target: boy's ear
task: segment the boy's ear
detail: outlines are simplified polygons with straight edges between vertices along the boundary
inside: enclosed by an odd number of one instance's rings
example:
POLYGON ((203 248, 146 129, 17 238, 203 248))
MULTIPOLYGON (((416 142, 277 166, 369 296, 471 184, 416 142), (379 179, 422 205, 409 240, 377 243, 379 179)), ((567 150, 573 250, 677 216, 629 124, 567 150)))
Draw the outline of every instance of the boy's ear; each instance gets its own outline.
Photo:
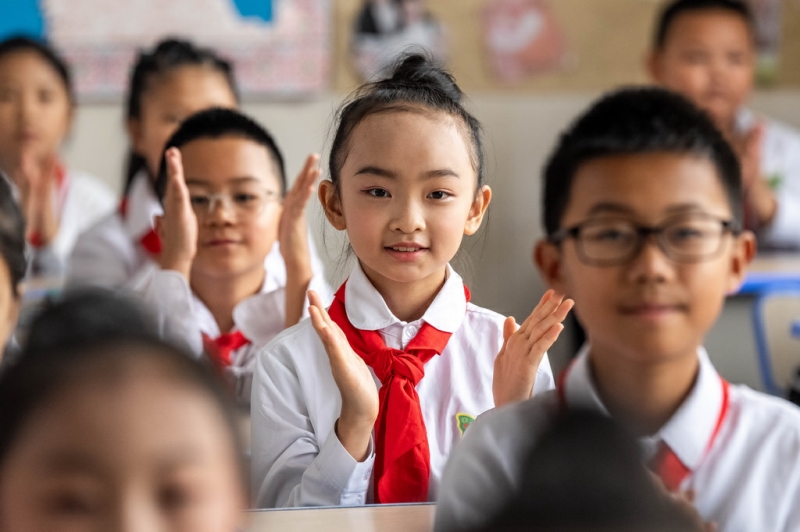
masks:
POLYGON ((346 229, 346 225, 339 195, 335 185, 331 180, 323 180, 320 184, 318 190, 318 197, 327 218, 333 227, 340 231, 346 229))
POLYGON ((468 235, 472 235, 476 233, 480 227, 492 197, 492 192, 490 187, 484 184, 480 189, 476 195, 472 205, 465 225, 464 234, 468 235))
POLYGON ((649 50, 645 58, 645 67, 652 82, 661 83, 661 58, 660 53, 656 50, 649 50))
POLYGON ((729 293, 735 293, 740 288, 746 277, 749 265, 755 256, 757 248, 755 235, 749 231, 745 231, 733 240, 733 249, 730 259, 730 272, 727 289, 729 293))
POLYGON ((537 267, 542 278, 547 286, 561 293, 566 294, 567 292, 562 272, 562 256, 561 249, 556 245, 542 238, 535 246, 533 252, 533 260, 537 267))

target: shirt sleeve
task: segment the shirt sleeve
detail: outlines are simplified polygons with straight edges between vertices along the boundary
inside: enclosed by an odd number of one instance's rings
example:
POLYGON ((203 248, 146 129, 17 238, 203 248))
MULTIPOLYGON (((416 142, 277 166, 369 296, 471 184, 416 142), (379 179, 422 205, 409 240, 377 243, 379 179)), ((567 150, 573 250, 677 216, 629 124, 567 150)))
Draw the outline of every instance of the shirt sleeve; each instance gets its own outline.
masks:
POLYGON ((115 221, 107 218, 101 224, 90 229, 82 234, 78 239, 70 257, 67 274, 67 286, 83 286, 87 285, 114 288, 122 286, 129 280, 132 275, 130 264, 135 259, 131 257, 132 251, 122 244, 115 242, 115 238, 128 238, 122 231, 114 231, 115 221))
POLYGON ((317 434, 311 420, 303 391, 295 368, 281 346, 275 347, 273 343, 259 354, 255 370, 251 405, 252 441, 252 482, 256 508, 314 506, 350 506, 366 504, 375 456, 373 442, 370 442, 369 457, 359 464, 344 448, 332 428, 328 434, 317 434))
POLYGON ((195 318, 193 296, 186 278, 176 271, 155 269, 141 283, 137 290, 146 305, 153 311, 160 336, 165 339, 175 343, 197 356, 203 353, 202 334, 195 318))
POLYGON ((761 231, 760 238, 768 247, 800 247, 800 134, 782 124, 769 121, 766 136, 762 150, 762 169, 765 179, 776 180, 773 187, 777 206, 775 215, 770 225, 761 231))

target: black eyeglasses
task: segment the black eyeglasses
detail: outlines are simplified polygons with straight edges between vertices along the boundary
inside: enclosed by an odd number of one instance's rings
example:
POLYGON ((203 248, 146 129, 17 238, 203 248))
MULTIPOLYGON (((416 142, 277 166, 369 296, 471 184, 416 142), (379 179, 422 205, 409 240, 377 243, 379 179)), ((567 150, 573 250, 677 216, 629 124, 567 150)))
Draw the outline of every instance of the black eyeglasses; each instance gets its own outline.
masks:
POLYGON ((624 218, 603 218, 587 220, 579 224, 559 230, 547 239, 554 244, 559 244, 568 238, 574 238, 579 259, 586 264, 596 266, 613 266, 625 264, 633 259, 640 253, 649 237, 653 235, 660 250, 673 261, 684 263, 693 263, 711 259, 719 255, 723 248, 724 237, 729 233, 736 235, 741 231, 733 220, 725 220, 712 215, 701 213, 675 215, 657 226, 645 226, 624 218))

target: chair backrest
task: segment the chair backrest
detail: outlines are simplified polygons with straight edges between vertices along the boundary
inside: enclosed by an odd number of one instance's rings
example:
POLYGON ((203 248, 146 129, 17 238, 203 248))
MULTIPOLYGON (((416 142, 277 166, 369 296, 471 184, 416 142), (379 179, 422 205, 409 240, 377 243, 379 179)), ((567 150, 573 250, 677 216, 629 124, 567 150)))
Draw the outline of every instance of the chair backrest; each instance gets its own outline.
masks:
POLYGON ((800 365, 800 339, 793 334, 794 324, 800 317, 800 291, 781 291, 768 291, 760 295, 756 299, 753 317, 762 380, 766 391, 775 395, 785 396, 786 391, 792 382, 796 371, 800 365))

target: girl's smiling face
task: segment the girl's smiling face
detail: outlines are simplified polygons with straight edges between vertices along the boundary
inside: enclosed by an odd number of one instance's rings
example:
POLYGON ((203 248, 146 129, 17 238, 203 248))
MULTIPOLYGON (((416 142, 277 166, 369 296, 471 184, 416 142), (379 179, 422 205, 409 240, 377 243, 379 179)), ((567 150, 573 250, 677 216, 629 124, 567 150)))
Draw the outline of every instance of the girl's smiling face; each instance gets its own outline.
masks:
POLYGON ((457 120, 443 113, 420 111, 397 111, 374 114, 361 121, 351 133, 348 144, 350 148, 340 172, 339 184, 324 182, 320 188, 320 195, 328 218, 337 229, 346 230, 353 249, 369 279, 382 292, 391 286, 414 284, 438 290, 444 280, 445 267, 457 252, 464 234, 471 235, 478 230, 491 197, 490 189, 486 186, 479 188, 465 129, 457 120))

